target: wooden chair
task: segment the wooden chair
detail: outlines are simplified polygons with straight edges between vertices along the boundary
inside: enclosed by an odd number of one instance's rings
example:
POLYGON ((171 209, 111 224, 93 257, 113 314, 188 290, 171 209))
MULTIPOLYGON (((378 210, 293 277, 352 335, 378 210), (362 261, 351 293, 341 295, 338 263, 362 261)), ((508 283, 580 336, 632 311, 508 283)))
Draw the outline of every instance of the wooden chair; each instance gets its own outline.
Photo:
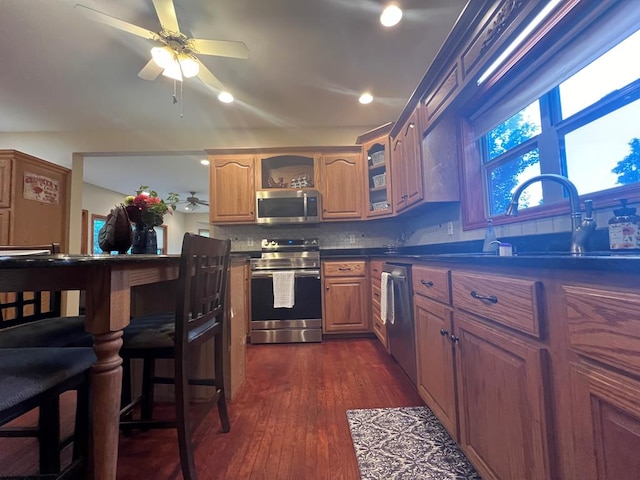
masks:
MULTIPOLYGON (((48 292, 18 292, 0 293, 0 348, 43 347, 92 346, 93 341, 91 335, 84 330, 84 315, 61 317, 61 291, 48 292)), ((56 243, 41 245, 0 245, 0 257, 3 251, 16 250, 24 251, 33 250, 47 251, 52 254, 60 253, 60 245, 56 243)))
MULTIPOLYGON (((96 359, 92 348, 0 348, 0 422, 1 426, 35 408, 40 408, 38 426, 30 429, 20 428, 5 428, 0 431, 0 437, 37 437, 39 444, 39 474, 28 478, 64 479, 71 478, 87 478, 85 469, 88 463, 89 419, 89 371, 96 359), (61 441, 58 416, 59 406, 59 396, 64 392, 73 389, 78 391, 75 434, 61 441), (74 442, 72 462, 66 467, 61 469, 60 451, 72 441, 74 442)), ((28 477, 2 477, 3 479, 28 477)))
POLYGON ((187 480, 197 479, 194 461, 188 410, 190 402, 189 385, 204 385, 214 387, 212 402, 217 404, 223 432, 228 432, 230 428, 223 385, 223 363, 224 359, 223 326, 225 319, 225 304, 229 270, 230 242, 186 233, 183 241, 177 291, 175 312, 148 315, 133 319, 124 332, 121 353, 124 360, 123 405, 121 412, 121 426, 126 432, 132 428, 177 428, 179 449, 183 477, 187 480), (176 421, 153 421, 153 398, 154 384, 164 384, 171 383, 175 384, 176 421), (214 343, 214 378, 202 379, 189 378, 190 354, 198 351, 197 346, 212 338, 214 343), (131 402, 130 359, 143 359, 142 396, 131 402), (174 377, 170 378, 155 376, 155 359, 174 359, 174 377), (131 420, 131 413, 141 403, 141 420, 131 420))
MULTIPOLYGON (((85 436, 88 393, 84 381, 84 371, 94 362, 83 362, 86 357, 95 358, 91 348, 80 349, 74 348, 64 353, 60 347, 92 347, 93 338, 84 328, 84 316, 61 317, 61 291, 18 292, 0 293, 0 363, 0 406, 0 426, 36 407, 40 408, 38 426, 31 427, 0 428, 0 437, 38 437, 40 444, 40 459, 41 471, 54 474, 60 471, 59 449, 73 441, 74 435, 60 441, 59 395, 64 391, 78 389, 78 406, 76 412, 77 423, 75 435, 85 436), (69 368, 73 372, 80 367, 84 370, 82 375, 68 375, 69 368), (78 363, 74 365, 72 354, 80 352, 78 363), (15 364, 15 372, 7 367, 15 364), (57 370, 48 368, 59 364, 57 370), (20 364, 16 363, 19 358, 25 361, 20 364), (16 403, 10 402, 13 394, 16 403), (47 371, 50 377, 42 376, 47 371), (15 383, 6 383, 13 378, 15 383), (48 361, 45 354, 51 355, 48 361)), ((17 246, 0 246, 0 255, 9 250, 40 250, 53 254, 60 253, 59 243, 41 245, 17 246)), ((74 444, 74 459, 87 457, 82 452, 87 443, 83 440, 74 444)))

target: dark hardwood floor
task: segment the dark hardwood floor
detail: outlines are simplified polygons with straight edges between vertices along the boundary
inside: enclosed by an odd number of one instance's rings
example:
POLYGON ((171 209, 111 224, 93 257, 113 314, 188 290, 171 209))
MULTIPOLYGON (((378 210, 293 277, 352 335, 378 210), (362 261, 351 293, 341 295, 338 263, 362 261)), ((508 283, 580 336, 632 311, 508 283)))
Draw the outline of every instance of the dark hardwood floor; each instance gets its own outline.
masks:
MULTIPOLYGON (((201 480, 226 479, 359 479, 358 471, 346 417, 348 409, 423 405, 414 387, 376 339, 327 340, 320 344, 249 345, 247 355, 247 379, 229 406, 231 432, 221 433, 217 410, 202 412, 202 407, 193 409, 198 426, 194 436, 196 464, 201 480)), ((175 434, 172 429, 133 433, 130 437, 120 437, 118 480, 181 479, 175 434)), ((7 438, 0 441, 0 466, 10 461, 33 467, 36 457, 23 455, 30 448, 27 442, 20 440, 23 449, 8 449, 7 438)), ((162 414, 172 415, 172 408, 160 408, 162 414)))

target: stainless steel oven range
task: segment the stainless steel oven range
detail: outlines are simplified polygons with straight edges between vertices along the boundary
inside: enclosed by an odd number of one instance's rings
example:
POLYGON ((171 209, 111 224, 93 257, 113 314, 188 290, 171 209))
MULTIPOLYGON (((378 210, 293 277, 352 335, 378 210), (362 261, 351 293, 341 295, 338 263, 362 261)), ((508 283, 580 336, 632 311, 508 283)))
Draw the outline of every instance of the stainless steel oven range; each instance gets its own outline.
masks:
POLYGON ((322 342, 322 314, 319 243, 317 238, 281 239, 262 239, 261 258, 251 260, 251 343, 279 343, 322 342), (285 271, 292 272, 294 287, 293 308, 274 308, 273 273, 285 271))

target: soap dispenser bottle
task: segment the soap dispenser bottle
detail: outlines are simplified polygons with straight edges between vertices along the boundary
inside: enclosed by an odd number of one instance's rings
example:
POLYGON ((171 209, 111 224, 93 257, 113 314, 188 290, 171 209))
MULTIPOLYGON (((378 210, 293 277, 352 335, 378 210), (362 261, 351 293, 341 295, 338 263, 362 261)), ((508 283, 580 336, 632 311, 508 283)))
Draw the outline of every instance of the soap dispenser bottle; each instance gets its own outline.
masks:
POLYGON ((636 249, 640 248, 640 217, 636 215, 636 208, 630 208, 626 206, 627 200, 621 199, 621 208, 614 210, 614 216, 608 220, 609 228, 610 249, 614 250, 623 249, 636 249))
POLYGON ((495 253, 498 251, 499 245, 493 226, 493 219, 487 219, 487 224, 483 246, 483 252, 488 253, 495 253))

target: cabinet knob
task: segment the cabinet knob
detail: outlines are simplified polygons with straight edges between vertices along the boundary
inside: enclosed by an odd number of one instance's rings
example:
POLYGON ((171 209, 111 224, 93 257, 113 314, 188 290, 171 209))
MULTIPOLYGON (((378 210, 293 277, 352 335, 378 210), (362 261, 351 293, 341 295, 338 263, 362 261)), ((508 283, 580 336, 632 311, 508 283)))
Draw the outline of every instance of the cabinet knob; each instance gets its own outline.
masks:
POLYGON ((440 329, 440 332, 441 336, 445 336, 449 335, 449 332, 443 329, 440 329))
POLYGON ((496 296, 492 295, 487 296, 478 294, 476 291, 471 291, 470 294, 473 298, 486 302, 493 304, 494 304, 498 303, 498 299, 496 296))
POLYGON ((423 279, 421 279, 420 282, 423 285, 430 288, 434 286, 434 283, 431 281, 426 281, 423 279))
POLYGON ((451 342, 455 344, 459 343, 459 337, 458 337, 453 334, 451 334, 450 337, 451 342))
POLYGON ((330 287, 328 286, 325 288, 327 292, 328 290, 329 292, 330 287))

